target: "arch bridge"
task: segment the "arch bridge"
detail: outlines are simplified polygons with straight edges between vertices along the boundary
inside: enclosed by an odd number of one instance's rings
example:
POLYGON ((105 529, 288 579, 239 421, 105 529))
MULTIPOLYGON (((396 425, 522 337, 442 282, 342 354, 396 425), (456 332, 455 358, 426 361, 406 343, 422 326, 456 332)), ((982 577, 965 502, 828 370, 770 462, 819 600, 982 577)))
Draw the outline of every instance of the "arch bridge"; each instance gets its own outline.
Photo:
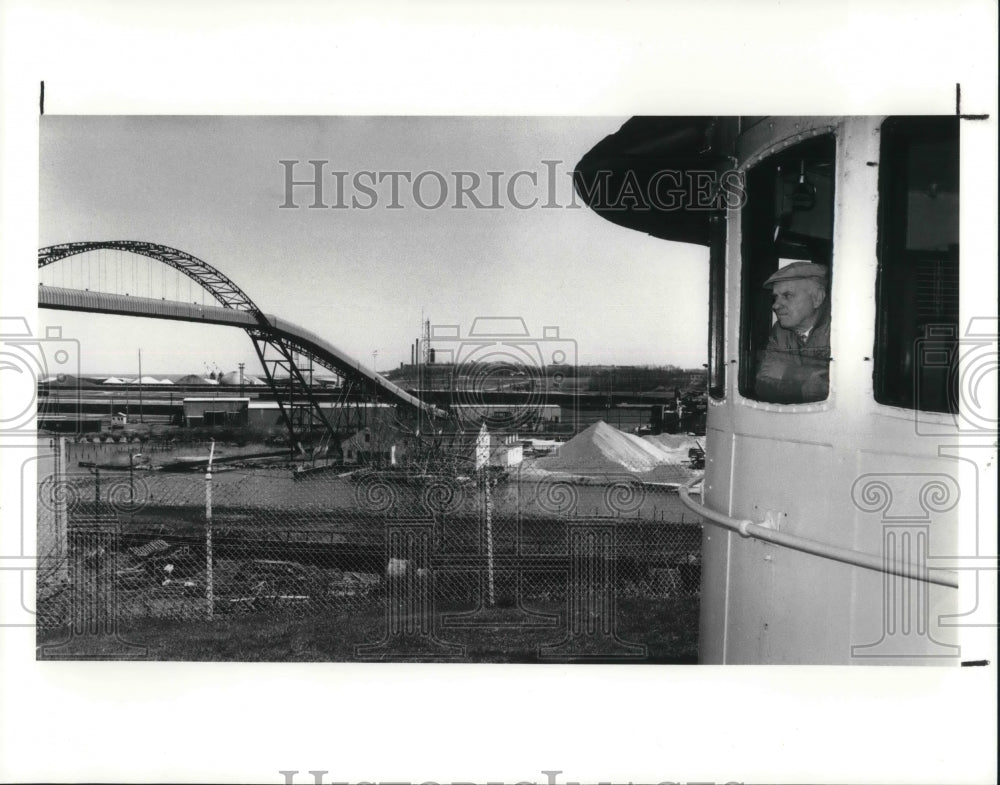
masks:
POLYGON ((358 400, 383 401, 403 405, 430 419, 446 417, 446 413, 422 401, 360 363, 318 335, 288 321, 262 311, 234 281, 212 265, 188 253, 164 245, 140 241, 116 240, 67 243, 40 248, 38 258, 39 269, 96 251, 99 258, 88 257, 60 281, 57 276, 39 286, 39 307, 241 327, 250 337, 293 445, 301 446, 302 438, 316 427, 322 429, 326 443, 352 433, 365 424, 366 408, 358 404, 358 400), (145 270, 145 279, 133 266, 131 278, 120 254, 143 257, 175 272, 175 284, 183 277, 202 294, 202 303, 180 301, 178 284, 174 298, 166 298, 166 282, 155 292, 152 269, 145 270), (314 364, 326 369, 341 379, 338 400, 332 411, 322 407, 315 393, 312 374, 314 364), (115 252, 108 263, 98 255, 104 251, 115 252), (147 296, 139 295, 148 279, 147 296), (104 288, 133 290, 108 292, 104 288), (213 302, 204 302, 206 294, 213 302))

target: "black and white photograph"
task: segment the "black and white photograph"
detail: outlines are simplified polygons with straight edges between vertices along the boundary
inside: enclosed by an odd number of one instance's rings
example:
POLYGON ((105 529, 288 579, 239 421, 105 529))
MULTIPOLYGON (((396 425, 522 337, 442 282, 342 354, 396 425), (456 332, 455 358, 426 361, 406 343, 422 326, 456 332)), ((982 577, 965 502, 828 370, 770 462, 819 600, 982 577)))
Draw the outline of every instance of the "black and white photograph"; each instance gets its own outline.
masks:
MULTIPOLYGON (((187 660, 434 660, 481 662, 582 661, 696 663, 703 529, 696 509, 681 500, 704 477, 707 409, 708 222, 712 200, 740 198, 738 171, 717 179, 709 156, 698 171, 661 169, 677 182, 641 186, 658 203, 673 200, 691 243, 670 243, 611 224, 588 206, 607 201, 616 212, 638 170, 596 170, 594 194, 580 165, 590 148, 647 122, 625 118, 351 117, 345 118, 43 117, 39 278, 41 325, 61 328, 72 370, 40 379, 40 540, 56 554, 39 585, 39 657, 145 657, 187 660), (165 209, 189 237, 172 239, 161 231, 165 209), (675 308, 662 308, 669 291, 685 293, 675 308), (79 636, 67 622, 110 634, 79 636), (609 275, 609 259, 626 258, 619 274, 609 275)), ((725 119, 656 119, 644 133, 657 142, 678 133, 692 151, 725 119)))
MULTIPOLYGON (((456 81, 464 98, 410 95, 421 63, 444 57, 387 22, 344 7, 323 12, 333 47, 341 93, 315 94, 253 61, 235 91, 146 101, 113 84, 42 76, 15 89, 36 157, 15 171, 38 182, 26 204, 5 216, 4 272, 20 296, 2 303, 3 641, 31 682, 61 692, 78 724, 102 700, 168 734, 197 737, 183 755, 143 774, 85 762, 83 779, 318 781, 900 781, 989 781, 995 743, 996 593, 996 73, 949 41, 952 69, 922 88, 898 65, 882 89, 843 77, 825 101, 810 95, 805 75, 740 99, 740 62, 767 74, 774 59, 733 49, 711 77, 722 93, 691 100, 675 66, 654 100, 630 90, 613 100, 484 98, 471 71, 456 81), (924 735, 939 744, 898 767, 882 752, 867 701, 893 711, 890 747, 924 735), (824 769, 807 712, 851 728, 859 749, 824 769), (683 734, 731 712, 741 718, 730 732, 718 727, 672 758, 658 755, 661 722, 683 734), (373 72, 346 62, 372 31, 384 31, 397 50, 373 72), (974 731, 932 728, 903 706, 920 697, 930 718, 969 711, 974 731), (211 750, 211 715, 226 709, 219 751, 256 748, 227 770, 211 750), (312 703, 315 715, 272 737, 255 725, 312 703), (548 752, 540 716, 518 723, 525 710, 569 715, 548 752), (383 763, 365 756, 389 733, 409 737, 383 763), (448 754, 421 740, 436 727, 465 742, 448 754), (754 736, 768 749, 797 746, 787 760, 757 759, 754 736), (595 698, 592 749, 574 754, 595 698), (498 748, 513 733, 528 743, 506 764, 498 748), (361 86, 393 80, 394 101, 361 86), (950 768, 939 756, 975 749, 950 768), (644 750, 622 765, 630 743, 644 750)), ((461 21, 503 47, 504 30, 436 5, 416 26, 443 41, 461 21)), ((17 764, 15 777, 75 781, 71 769, 17 764)), ((528 76, 527 60, 510 55, 515 92, 528 76)), ((993 18, 996 11, 972 2, 960 6, 969 18, 993 18)), ((842 44, 828 29, 823 51, 835 63, 842 44)), ((36 704, 25 715, 33 724, 48 715, 36 704)), ((130 760, 154 741, 143 731, 130 760)))
POLYGON ((389 118, 49 117, 41 120, 39 303, 48 376, 39 379, 39 541, 48 552, 37 584, 39 657, 259 660, 822 664, 927 663, 960 658, 958 575, 932 561, 957 552, 958 482, 939 449, 970 422, 960 410, 959 239, 959 116, 869 117, 389 118))

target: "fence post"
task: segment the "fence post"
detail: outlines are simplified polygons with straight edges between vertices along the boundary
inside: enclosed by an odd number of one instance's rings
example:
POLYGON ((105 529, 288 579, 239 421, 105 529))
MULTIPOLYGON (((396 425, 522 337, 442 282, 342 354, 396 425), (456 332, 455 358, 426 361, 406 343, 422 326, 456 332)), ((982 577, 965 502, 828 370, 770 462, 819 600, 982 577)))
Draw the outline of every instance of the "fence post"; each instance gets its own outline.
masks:
POLYGON ((54 500, 56 501, 54 543, 40 543, 37 552, 44 554, 51 548, 47 555, 58 566, 55 571, 58 580, 63 581, 67 580, 68 572, 66 566, 69 551, 68 542, 68 522, 69 512, 67 502, 68 490, 66 486, 68 482, 67 475, 67 438, 59 436, 54 444, 57 454, 55 465, 56 478, 53 487, 54 500))
MULTIPOLYGON (((503 615, 498 618, 493 609, 496 604, 496 558, 493 527, 493 505, 492 493, 493 483, 487 471, 481 468, 477 470, 477 482, 482 484, 483 489, 478 521, 480 528, 475 551, 476 557, 472 565, 476 583, 476 606, 474 610, 448 613, 442 616, 442 626, 446 628, 470 629, 485 628, 492 630, 505 629, 521 630, 551 628, 558 625, 559 615, 525 609, 523 602, 523 566, 519 561, 525 550, 522 528, 523 524, 520 475, 516 478, 514 507, 517 513, 517 532, 514 539, 514 562, 502 561, 499 571, 513 582, 513 607, 507 607, 503 615), (486 565, 485 574, 479 558, 486 548, 486 565)), ((459 553, 453 566, 466 574, 471 564, 459 553)), ((535 552, 539 554, 541 546, 535 543, 535 552)), ((448 565, 448 556, 442 562, 448 565)))
POLYGON ((488 465, 483 470, 483 475, 485 490, 485 523, 487 554, 488 588, 488 605, 491 607, 495 605, 494 557, 493 548, 492 519, 491 479, 488 465))
POLYGON ((214 617, 213 554, 212 531, 212 480, 211 467, 214 454, 214 439, 211 444, 209 460, 205 476, 206 526, 206 587, 207 617, 211 621, 214 617))

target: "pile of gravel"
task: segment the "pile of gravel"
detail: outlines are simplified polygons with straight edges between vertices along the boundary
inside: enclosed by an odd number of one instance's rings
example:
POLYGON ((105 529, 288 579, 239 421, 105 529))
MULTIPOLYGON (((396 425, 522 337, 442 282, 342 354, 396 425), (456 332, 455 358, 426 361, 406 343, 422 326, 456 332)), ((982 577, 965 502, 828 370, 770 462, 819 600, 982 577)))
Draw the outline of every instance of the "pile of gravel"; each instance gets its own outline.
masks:
MULTIPOLYGON (((664 450, 654 442, 621 431, 600 420, 558 448, 558 453, 538 460, 536 464, 538 468, 548 471, 583 474, 629 471, 635 473, 643 473, 651 471, 663 464, 674 462, 673 451, 664 450)), ((683 457, 687 458, 686 448, 683 457)))

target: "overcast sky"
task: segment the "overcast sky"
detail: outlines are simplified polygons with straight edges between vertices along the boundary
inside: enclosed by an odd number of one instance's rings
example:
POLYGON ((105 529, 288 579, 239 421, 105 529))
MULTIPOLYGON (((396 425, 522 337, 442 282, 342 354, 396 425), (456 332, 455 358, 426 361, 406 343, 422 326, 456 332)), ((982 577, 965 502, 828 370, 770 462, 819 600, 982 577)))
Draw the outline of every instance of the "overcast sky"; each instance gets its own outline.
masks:
MULTIPOLYGON (((359 360, 386 370, 407 361, 423 315, 434 324, 459 325, 464 336, 477 316, 521 316, 533 336, 558 325, 562 337, 576 342, 579 363, 702 365, 706 346, 707 250, 663 241, 610 224, 588 209, 574 208, 569 171, 587 150, 621 125, 625 118, 115 117, 44 116, 41 123, 40 246, 83 240, 145 240, 179 248, 219 268, 241 286, 261 308, 316 332, 359 360), (313 209, 313 187, 295 186, 287 208, 286 169, 297 180, 313 179, 312 159, 322 161, 324 208, 313 209), (464 197, 457 189, 458 171, 465 187, 481 182, 464 197)), ((42 326, 57 324, 80 342, 82 372, 136 374, 137 349, 142 349, 144 374, 201 372, 208 365, 231 371, 242 360, 250 372, 260 371, 250 341, 241 330, 140 319, 41 310, 42 326)))

